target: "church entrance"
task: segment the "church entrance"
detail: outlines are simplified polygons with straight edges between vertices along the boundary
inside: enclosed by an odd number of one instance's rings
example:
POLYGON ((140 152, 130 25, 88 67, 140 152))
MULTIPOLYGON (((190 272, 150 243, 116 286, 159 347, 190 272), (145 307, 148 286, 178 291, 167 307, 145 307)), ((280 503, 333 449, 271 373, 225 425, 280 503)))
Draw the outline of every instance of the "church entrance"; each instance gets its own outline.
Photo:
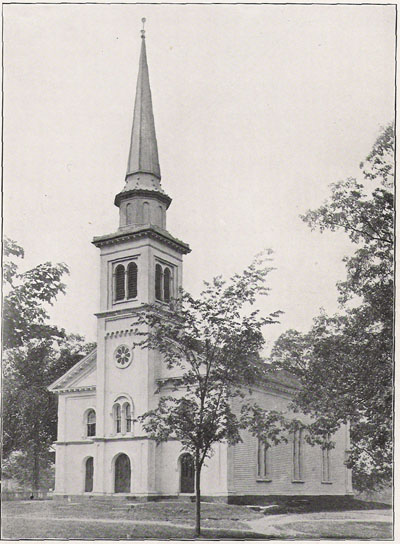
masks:
POLYGON ((194 474, 195 476, 193 456, 188 453, 186 453, 181 456, 180 461, 180 493, 194 493, 194 474))
POLYGON ((89 457, 86 461, 85 466, 85 492, 92 492, 93 490, 93 471, 94 473, 93 457, 89 457))
POLYGON ((129 457, 125 454, 119 454, 115 461, 115 493, 130 493, 131 471, 130 462, 129 457))

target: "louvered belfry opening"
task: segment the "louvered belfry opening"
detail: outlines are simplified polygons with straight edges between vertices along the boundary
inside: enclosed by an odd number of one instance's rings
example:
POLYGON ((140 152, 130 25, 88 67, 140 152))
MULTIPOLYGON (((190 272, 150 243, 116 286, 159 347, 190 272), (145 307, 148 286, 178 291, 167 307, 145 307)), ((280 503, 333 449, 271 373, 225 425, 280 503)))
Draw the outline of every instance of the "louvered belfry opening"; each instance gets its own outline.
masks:
POLYGON ((171 297, 170 296, 171 277, 171 273, 169 268, 165 268, 164 273, 164 300, 165 302, 169 302, 171 297))
POLYGON ((127 273, 127 282, 128 298, 136 298, 137 294, 137 290, 138 268, 136 264, 137 263, 132 262, 128 264, 127 273))
POLYGON ((123 265, 118 265, 115 270, 115 299, 116 301, 123 300, 125 297, 125 269, 123 265))
POLYGON ((157 264, 155 268, 155 299, 161 301, 162 299, 162 270, 161 265, 157 264))

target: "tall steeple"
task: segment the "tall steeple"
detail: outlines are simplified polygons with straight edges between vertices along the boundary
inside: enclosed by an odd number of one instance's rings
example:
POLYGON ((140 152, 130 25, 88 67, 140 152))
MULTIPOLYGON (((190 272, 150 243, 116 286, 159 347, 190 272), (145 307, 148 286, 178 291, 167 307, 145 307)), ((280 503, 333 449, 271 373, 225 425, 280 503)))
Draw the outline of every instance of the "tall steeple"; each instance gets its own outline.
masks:
POLYGON ((147 62, 144 23, 146 19, 142 19, 143 25, 143 29, 141 32, 141 49, 137 82, 136 93, 131 140, 126 177, 140 173, 145 173, 154 175, 159 179, 161 178, 155 129, 148 67, 147 62))
MULTIPOLYGON (((161 177, 156 136, 146 51, 144 27, 141 31, 141 46, 131 138, 128 160, 128 164, 124 188, 115 198, 115 205, 120 208, 120 223, 119 228, 125 230, 129 228, 145 225, 166 229, 166 212, 172 200, 163 190, 160 183, 161 177)), ((146 19, 142 19, 143 27, 146 19)))

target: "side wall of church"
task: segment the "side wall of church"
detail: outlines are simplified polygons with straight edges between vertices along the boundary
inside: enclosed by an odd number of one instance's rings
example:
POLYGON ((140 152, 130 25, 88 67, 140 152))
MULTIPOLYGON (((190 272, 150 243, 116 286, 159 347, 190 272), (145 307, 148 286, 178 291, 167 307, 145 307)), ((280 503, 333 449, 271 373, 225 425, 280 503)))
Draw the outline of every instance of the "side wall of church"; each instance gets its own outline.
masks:
MULTIPOLYGON (((281 443, 270 447, 267 453, 266 466, 259 466, 265 462, 263 456, 260 464, 260 454, 258 440, 248 432, 242 432, 243 442, 229 448, 229 462, 228 484, 229 494, 246 495, 342 495, 352 492, 351 483, 351 471, 344 466, 346 451, 348 444, 348 434, 346 426, 342 428, 330 439, 335 443, 335 447, 325 454, 320 446, 310 446, 302 439, 299 454, 294 445, 294 437, 290 435, 288 443, 281 443)), ((259 391, 253 393, 254 400, 264 409, 286 410, 289 401, 287 397, 271 392, 263 392, 259 391)), ((302 419, 301 414, 293 414, 297 418, 302 419)))

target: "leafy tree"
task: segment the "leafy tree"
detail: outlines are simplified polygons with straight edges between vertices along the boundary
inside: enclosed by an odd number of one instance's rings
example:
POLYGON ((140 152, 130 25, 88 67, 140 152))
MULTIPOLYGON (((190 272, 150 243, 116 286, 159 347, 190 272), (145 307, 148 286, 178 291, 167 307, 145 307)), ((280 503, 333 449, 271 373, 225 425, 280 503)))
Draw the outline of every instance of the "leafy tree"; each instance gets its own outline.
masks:
POLYGON ((65 286, 61 281, 62 276, 68 272, 67 266, 63 263, 53 265, 48 262, 39 265, 34 268, 23 273, 18 273, 18 267, 13 258, 24 258, 24 250, 14 241, 5 236, 3 253, 5 258, 4 267, 5 294, 3 302, 3 345, 4 349, 23 346, 27 339, 43 337, 51 337, 59 334, 56 328, 48 324, 49 316, 45 306, 53 303, 59 293, 65 293, 65 286))
POLYGON ((151 306, 137 316, 135 323, 139 338, 137 345, 158 352, 164 365, 169 369, 176 369, 170 380, 160 380, 158 390, 159 400, 156 408, 138 417, 148 435, 158 443, 174 438, 181 442, 183 450, 191 453, 194 457, 196 494, 196 535, 200 535, 200 494, 201 470, 206 460, 212 455, 214 444, 224 441, 231 445, 241 441, 240 431, 245 428, 269 445, 285 439, 285 431, 295 422, 285 423, 283 415, 277 412, 264 410, 251 401, 249 394, 252 387, 268 379, 267 366, 262 362, 259 353, 264 343, 262 327, 276 322, 280 312, 273 312, 264 317, 252 308, 258 295, 268 294, 264 279, 272 269, 267 265, 265 258, 259 257, 241 274, 235 274, 228 282, 219 277, 206 284, 199 297, 195 298, 183 290, 179 299, 166 310, 157 305, 151 306))
POLYGON ((331 198, 319 208, 306 214, 303 219, 312 229, 345 231, 357 246, 353 255, 344 258, 347 272, 346 280, 338 283, 340 312, 330 317, 323 312, 316 318, 310 331, 305 334, 289 330, 277 340, 271 355, 275 368, 283 368, 295 373, 301 380, 302 388, 295 400, 296 407, 316 418, 312 428, 317 435, 319 426, 335 428, 349 420, 351 427, 351 448, 348 464, 353 470, 355 486, 361 490, 381 487, 390 481, 392 466, 392 378, 393 330, 393 172, 394 128, 392 123, 383 130, 365 161, 361 166, 367 185, 350 179, 333 184, 331 198))
POLYGON ((12 258, 25 256, 23 250, 16 242, 6 239, 4 246, 5 261, 4 268, 4 276, 7 292, 4 298, 3 309, 4 344, 3 369, 3 452, 5 467, 15 475, 20 482, 30 486, 33 491, 38 489, 49 465, 49 447, 56 437, 57 423, 57 406, 55 397, 47 391, 47 386, 91 350, 93 346, 85 344, 83 338, 76 335, 67 335, 65 331, 49 324, 49 318, 45 304, 52 304, 58 293, 65 293, 65 287, 61 280, 62 275, 68 270, 65 264, 53 265, 49 263, 42 264, 24 273, 18 273, 18 266, 12 258))

